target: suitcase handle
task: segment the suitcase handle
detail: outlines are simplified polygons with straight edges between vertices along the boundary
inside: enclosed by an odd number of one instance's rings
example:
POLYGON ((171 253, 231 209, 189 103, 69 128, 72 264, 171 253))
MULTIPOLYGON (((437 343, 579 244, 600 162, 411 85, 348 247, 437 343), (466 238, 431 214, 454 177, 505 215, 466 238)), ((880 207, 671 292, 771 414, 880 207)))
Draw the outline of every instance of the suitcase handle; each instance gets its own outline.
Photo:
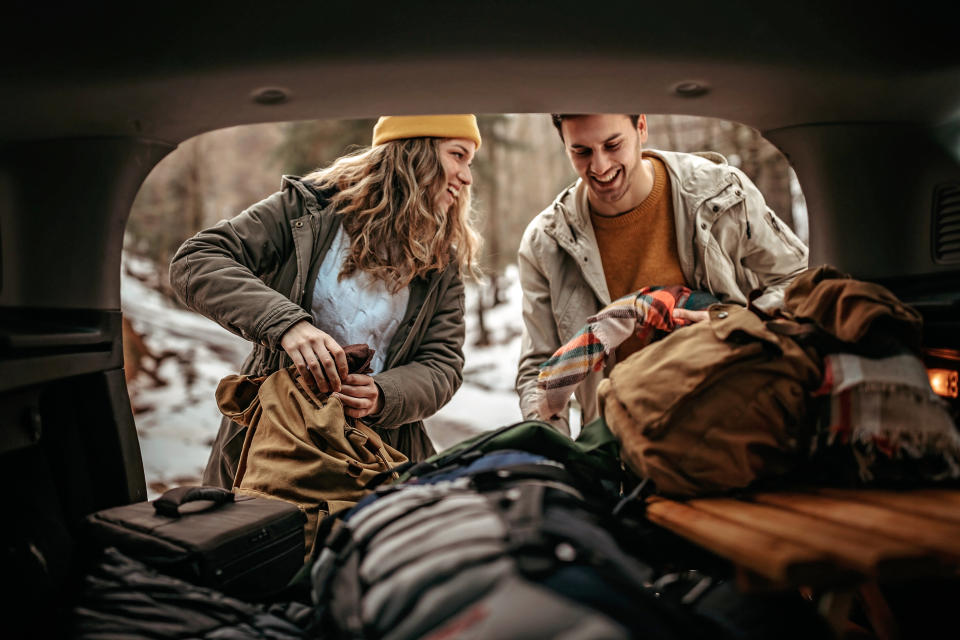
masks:
POLYGON ((159 498, 153 501, 153 505, 157 514, 176 518, 182 515, 179 511, 179 506, 188 502, 204 500, 213 501, 217 506, 234 501, 235 495, 230 491, 219 487, 205 486, 194 486, 190 487, 179 487, 168 490, 159 498))

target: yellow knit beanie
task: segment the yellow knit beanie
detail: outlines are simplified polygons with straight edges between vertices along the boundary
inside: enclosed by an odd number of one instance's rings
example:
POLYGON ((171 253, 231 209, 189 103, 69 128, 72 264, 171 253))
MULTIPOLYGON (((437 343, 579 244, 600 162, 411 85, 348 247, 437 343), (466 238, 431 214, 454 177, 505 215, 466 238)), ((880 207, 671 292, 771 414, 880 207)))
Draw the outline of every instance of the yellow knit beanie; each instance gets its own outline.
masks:
POLYGON ((475 141, 478 151, 482 142, 475 114, 459 115, 396 116, 384 116, 380 117, 374 128, 372 145, 376 146, 392 140, 420 137, 463 138, 475 141))

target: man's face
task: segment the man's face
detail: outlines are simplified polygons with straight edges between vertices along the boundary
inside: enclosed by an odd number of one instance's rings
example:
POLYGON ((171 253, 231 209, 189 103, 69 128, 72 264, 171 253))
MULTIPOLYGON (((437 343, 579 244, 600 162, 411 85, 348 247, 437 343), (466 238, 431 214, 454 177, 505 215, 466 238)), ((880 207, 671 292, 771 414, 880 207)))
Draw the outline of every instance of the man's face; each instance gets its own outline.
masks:
POLYGON ((565 148, 573 166, 588 188, 590 201, 598 213, 609 215, 630 210, 641 204, 643 191, 642 178, 643 168, 641 158, 642 144, 647 140, 647 129, 645 115, 640 116, 635 128, 629 116, 621 114, 593 114, 563 119, 561 126, 565 148))

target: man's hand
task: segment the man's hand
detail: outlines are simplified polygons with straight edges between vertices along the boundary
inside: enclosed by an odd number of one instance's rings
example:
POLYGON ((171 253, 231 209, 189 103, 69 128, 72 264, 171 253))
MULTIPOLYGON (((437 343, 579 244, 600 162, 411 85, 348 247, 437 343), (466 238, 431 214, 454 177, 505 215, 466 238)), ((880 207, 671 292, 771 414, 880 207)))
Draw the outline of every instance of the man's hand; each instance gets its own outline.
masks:
POLYGON ((686 320, 691 323, 695 323, 703 321, 709 321, 709 313, 705 310, 690 310, 678 308, 673 310, 673 318, 678 319, 686 320))
POLYGON ((316 328, 308 320, 302 320, 286 331, 280 341, 281 346, 290 357, 302 378, 308 381, 312 378, 321 392, 325 393, 341 391, 341 381, 348 376, 347 358, 342 348, 332 337, 316 328))
POLYGON ((383 405, 383 398, 379 388, 372 377, 364 374, 351 374, 345 377, 343 386, 337 395, 343 403, 345 414, 354 418, 362 418, 366 416, 379 414, 383 405))

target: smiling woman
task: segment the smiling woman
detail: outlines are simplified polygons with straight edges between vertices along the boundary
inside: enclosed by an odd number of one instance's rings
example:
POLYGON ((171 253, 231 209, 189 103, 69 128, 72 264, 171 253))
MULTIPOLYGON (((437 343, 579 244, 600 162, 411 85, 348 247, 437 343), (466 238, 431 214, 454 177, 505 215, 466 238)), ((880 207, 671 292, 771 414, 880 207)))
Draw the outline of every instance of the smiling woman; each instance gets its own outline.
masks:
MULTIPOLYGON (((434 453, 421 422, 450 400, 462 381, 464 327, 462 276, 474 270, 480 240, 470 223, 471 160, 482 142, 474 115, 382 117, 374 129, 372 146, 338 159, 329 167, 300 178, 285 177, 282 190, 234 217, 196 235, 184 244, 171 263, 171 284, 183 302, 255 344, 243 368, 243 374, 262 375, 293 364, 304 378, 314 381, 321 392, 336 393, 349 417, 365 420, 386 442, 416 461, 434 453), (348 373, 343 345, 365 342, 376 351, 372 374, 348 373)), ((224 418, 204 473, 204 483, 231 487, 246 429, 224 418)))

